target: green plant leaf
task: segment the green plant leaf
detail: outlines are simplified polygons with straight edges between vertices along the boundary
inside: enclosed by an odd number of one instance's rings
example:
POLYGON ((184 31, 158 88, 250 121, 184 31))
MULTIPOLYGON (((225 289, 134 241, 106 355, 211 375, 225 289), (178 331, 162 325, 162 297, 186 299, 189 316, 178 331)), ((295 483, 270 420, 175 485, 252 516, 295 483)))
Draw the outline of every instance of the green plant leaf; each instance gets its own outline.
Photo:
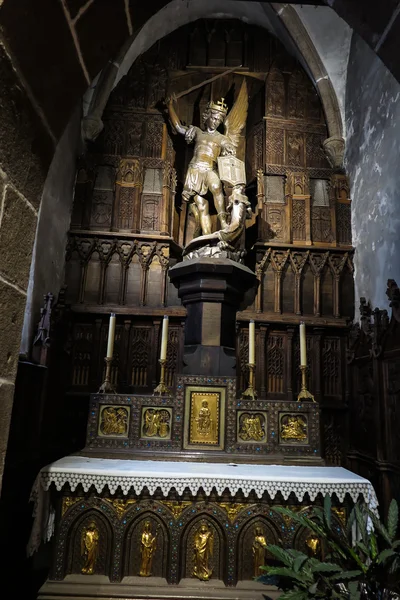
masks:
POLYGON ((370 550, 363 542, 359 541, 358 540, 355 544, 355 548, 361 550, 365 557, 369 557, 370 555, 370 550))
POLYGON ((392 541, 386 528, 376 515, 375 513, 368 509, 366 509, 366 510, 372 521, 375 529, 380 535, 390 546, 392 545, 392 541))
POLYGON ((307 555, 304 553, 295 549, 291 548, 286 550, 288 551, 287 552, 295 559, 301 556, 307 558, 307 555))
POLYGON ((304 583, 302 578, 299 574, 294 572, 291 568, 285 567, 273 567, 265 566, 261 568, 269 575, 276 575, 282 577, 293 579, 301 583, 304 583))
POLYGON ((372 531, 371 530, 370 537, 370 541, 371 557, 373 561, 376 557, 378 553, 378 548, 376 536, 374 532, 372 531))
POLYGON ((358 570, 354 570, 352 571, 342 571, 341 573, 337 573, 329 577, 330 582, 331 581, 336 581, 338 582, 347 580, 359 577, 361 574, 362 576, 362 571, 358 570))
POLYGON ((398 505, 395 499, 392 499, 389 507, 387 524, 387 528, 390 539, 393 541, 396 535, 398 526, 398 522, 399 512, 398 505))
POLYGON ((348 585, 349 596, 349 600, 360 600, 361 593, 360 592, 358 588, 358 582, 349 582, 348 585))
POLYGON ((394 550, 390 549, 385 549, 377 555, 376 559, 378 563, 382 563, 386 562, 388 558, 392 558, 396 556, 397 556, 397 554, 394 550))
POLYGON ((342 571, 342 567, 336 564, 330 563, 319 562, 319 564, 315 564, 311 566, 311 571, 312 573, 325 572, 335 572, 342 571))
POLYGON ((355 512, 358 530, 361 535, 362 541, 366 546, 368 543, 368 535, 367 531, 366 524, 365 512, 361 510, 358 504, 356 504, 355 507, 355 512))
POLYGON ((298 556, 294 561, 293 566, 293 570, 297 573, 299 572, 301 568, 308 559, 309 558, 305 555, 301 556, 298 556))
POLYGON ((308 600, 308 596, 307 591, 298 590, 296 589, 292 589, 294 590, 289 590, 280 595, 280 600, 308 600))
POLYGON ((281 561, 284 565, 288 567, 292 567, 294 560, 292 556, 287 551, 282 548, 278 546, 274 545, 270 544, 272 545, 268 545, 268 549, 271 554, 276 558, 281 561))
POLYGON ((331 498, 328 493, 327 495, 326 493, 324 500, 324 523, 330 531, 331 527, 331 498))
POLYGON ((346 526, 346 534, 347 538, 351 537, 352 533, 352 529, 355 519, 355 508, 354 506, 349 515, 346 526))

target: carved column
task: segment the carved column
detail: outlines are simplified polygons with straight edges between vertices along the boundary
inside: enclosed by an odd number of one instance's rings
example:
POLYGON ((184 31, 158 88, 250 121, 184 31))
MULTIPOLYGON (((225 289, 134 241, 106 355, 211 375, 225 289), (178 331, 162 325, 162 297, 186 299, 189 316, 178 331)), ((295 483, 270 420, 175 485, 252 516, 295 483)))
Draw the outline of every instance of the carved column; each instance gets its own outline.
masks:
POLYGON ((334 213, 335 223, 335 230, 337 245, 342 246, 350 246, 352 243, 351 218, 351 201, 349 197, 349 191, 350 193, 348 178, 344 175, 333 175, 331 179, 332 199, 332 205, 334 213))
POLYGON ((160 235, 170 235, 170 218, 169 220, 171 201, 171 189, 172 167, 169 162, 164 162, 163 175, 162 200, 160 211, 160 235))
POLYGON ((311 237, 311 198, 309 194, 309 183, 308 176, 303 173, 290 173, 288 177, 286 188, 288 194, 291 199, 292 226, 291 239, 294 242, 301 242, 310 245, 312 244, 311 237))
POLYGON ((139 159, 133 159, 123 158, 120 162, 116 180, 115 197, 114 208, 112 218, 112 230, 116 231, 121 230, 128 230, 134 232, 139 232, 140 228, 140 202, 143 183, 143 166, 139 159))
POLYGON ((348 252, 342 255, 338 255, 334 254, 329 256, 329 262, 334 278, 333 285, 334 283, 333 292, 333 313, 336 318, 340 317, 340 279, 343 268, 348 258, 348 252))
POLYGON ((266 360, 266 352, 265 354, 266 346, 266 338, 268 329, 268 325, 260 324, 260 337, 259 360, 261 373, 260 374, 259 390, 261 398, 265 398, 267 390, 266 385, 266 372, 265 368, 266 360))
POLYGON ((274 271, 275 278, 274 283, 274 312, 281 314, 282 310, 282 306, 281 291, 282 288, 281 283, 282 277, 282 273, 290 254, 289 248, 286 252, 278 250, 273 251, 271 255, 271 261, 274 271))
POLYGON ((288 374, 287 381, 287 395, 289 401, 293 401, 293 383, 295 379, 295 371, 293 367, 293 341, 294 331, 295 331, 293 327, 288 327, 287 330, 287 376, 288 374))
POLYGON ((316 401, 320 402, 321 400, 322 369, 321 359, 323 347, 322 345, 322 341, 324 330, 321 328, 314 328, 313 334, 314 344, 314 364, 315 366, 313 376, 314 391, 312 391, 316 401))
POLYGON ((121 333, 121 340, 120 347, 121 345, 120 360, 120 371, 121 393, 128 390, 129 382, 130 380, 128 372, 128 362, 129 344, 130 332, 132 323, 132 319, 127 319, 123 321, 123 325, 121 333))

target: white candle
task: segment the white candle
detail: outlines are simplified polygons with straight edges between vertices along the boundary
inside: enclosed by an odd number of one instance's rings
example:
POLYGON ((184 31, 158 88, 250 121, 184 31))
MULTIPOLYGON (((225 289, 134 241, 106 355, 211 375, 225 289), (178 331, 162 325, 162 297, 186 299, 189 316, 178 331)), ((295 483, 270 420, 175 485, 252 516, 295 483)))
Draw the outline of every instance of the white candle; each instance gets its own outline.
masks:
POLYGON ((116 318, 115 313, 111 313, 110 315, 109 326, 108 336, 107 351, 107 358, 112 358, 113 356, 114 343, 115 333, 116 318))
POLYGON ((249 364, 251 365, 255 365, 255 324, 254 320, 250 320, 249 325, 249 364))
POLYGON ((166 360, 167 352, 168 330, 168 326, 169 320, 168 316, 164 315, 162 329, 161 347, 160 360, 166 360))
POLYGON ((307 366, 306 345, 306 330, 305 323, 301 321, 300 326, 300 366, 307 366))

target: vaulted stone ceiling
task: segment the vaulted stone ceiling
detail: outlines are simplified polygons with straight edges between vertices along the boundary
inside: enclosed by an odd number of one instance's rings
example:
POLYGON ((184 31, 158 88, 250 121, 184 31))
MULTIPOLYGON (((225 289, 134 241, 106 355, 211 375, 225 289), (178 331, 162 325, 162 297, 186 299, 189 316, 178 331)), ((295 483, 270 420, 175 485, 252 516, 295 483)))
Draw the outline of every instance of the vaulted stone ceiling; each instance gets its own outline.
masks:
MULTIPOLYGON (((4 0, 0 5, 0 21, 2 41, 16 66, 53 139, 58 139, 64 129, 75 106, 89 84, 110 59, 114 59, 128 39, 129 45, 147 20, 167 4, 165 0, 144 3, 137 0, 116 0, 112 3, 96 0, 45 0, 37 5, 33 12, 31 1, 23 0, 17 3, 10 0, 4 0)), ((396 77, 400 80, 400 63, 397 59, 396 44, 400 27, 399 4, 390 0, 381 0, 378 11, 373 1, 359 0, 350 3, 343 0, 326 0, 325 4, 331 6, 353 29, 359 33, 376 52, 396 77)), ((234 4, 269 4, 255 2, 251 0, 229 0, 234 4)), ((291 4, 307 4, 295 1, 291 4)), ((308 4, 323 4, 315 1, 308 4)))

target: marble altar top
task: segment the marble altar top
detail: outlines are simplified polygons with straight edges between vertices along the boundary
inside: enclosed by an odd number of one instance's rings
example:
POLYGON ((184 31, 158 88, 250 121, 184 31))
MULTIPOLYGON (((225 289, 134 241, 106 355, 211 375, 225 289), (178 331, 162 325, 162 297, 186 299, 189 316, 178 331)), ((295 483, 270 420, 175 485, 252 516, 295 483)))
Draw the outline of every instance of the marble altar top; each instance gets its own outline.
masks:
POLYGON ((139 494, 146 488, 152 495, 159 487, 165 496, 173 489, 180 495, 188 488, 195 496, 202 488, 208 495, 214 488, 220 495, 227 489, 233 496, 240 490, 246 495, 254 491, 259 498, 266 491, 273 499, 279 491, 286 501, 292 492, 301 501, 307 492, 312 502, 320 492, 323 496, 335 494, 342 503, 347 493, 355 503, 361 494, 372 510, 376 510, 378 505, 377 498, 371 482, 342 467, 302 466, 218 463, 154 461, 150 460, 108 459, 79 456, 67 456, 42 468, 37 477, 32 490, 31 498, 34 502, 34 523, 28 549, 29 555, 38 548, 42 539, 47 540, 52 536, 54 528, 54 511, 50 502, 49 488, 53 483, 59 492, 67 483, 73 493, 79 484, 86 493, 93 486, 99 495, 107 486, 112 495, 120 488, 125 496, 131 490, 139 494))

